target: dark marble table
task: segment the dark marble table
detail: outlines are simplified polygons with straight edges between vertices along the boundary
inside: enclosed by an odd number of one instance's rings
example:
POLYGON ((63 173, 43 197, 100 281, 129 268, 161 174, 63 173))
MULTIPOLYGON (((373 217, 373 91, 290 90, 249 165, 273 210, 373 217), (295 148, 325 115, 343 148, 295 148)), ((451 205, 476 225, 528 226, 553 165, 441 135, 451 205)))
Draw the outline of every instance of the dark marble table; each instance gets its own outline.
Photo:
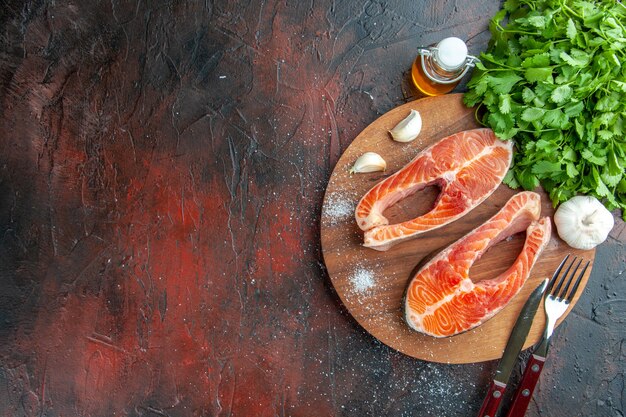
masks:
MULTIPOLYGON (((0 416, 468 416, 477 413, 496 362, 452 365, 425 362, 404 356, 373 339, 352 319, 335 294, 323 264, 320 250, 319 221, 323 192, 335 162, 359 131, 385 112, 413 98, 405 80, 417 48, 454 34, 467 40, 471 52, 477 54, 488 45, 487 22, 501 3, 487 0, 395 1, 101 1, 3 0, 0 13, 0 416)), ((559 331, 528 416, 623 416, 625 408, 626 304, 625 250, 626 228, 620 219, 606 243, 599 247, 593 273, 583 297, 559 331)))

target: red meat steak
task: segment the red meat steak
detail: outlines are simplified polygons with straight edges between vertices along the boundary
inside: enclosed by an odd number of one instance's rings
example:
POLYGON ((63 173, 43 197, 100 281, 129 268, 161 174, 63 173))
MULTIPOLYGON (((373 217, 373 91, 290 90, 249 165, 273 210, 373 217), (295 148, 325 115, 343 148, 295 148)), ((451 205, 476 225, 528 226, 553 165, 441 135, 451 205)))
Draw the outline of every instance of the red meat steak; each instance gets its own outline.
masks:
POLYGON ((364 232, 364 246, 383 251, 400 242, 445 225, 463 216, 481 203, 496 190, 509 168, 512 156, 512 142, 498 140, 490 129, 476 129, 458 133, 442 139, 419 153, 411 162, 394 174, 377 184, 365 194, 356 207, 355 216, 358 225, 364 232), (439 185, 440 193, 432 211, 408 221, 391 225, 383 215, 386 208, 429 185, 439 185))
POLYGON ((472 231, 445 249, 424 265, 410 281, 405 298, 405 318, 410 327, 417 331, 437 337, 451 336, 476 327, 499 312, 519 291, 528 277, 533 266, 550 238, 551 226, 547 217, 538 220, 540 215, 540 196, 533 192, 522 192, 513 196, 500 211, 485 223, 472 231), (469 270, 488 248, 505 238, 526 229, 526 239, 522 250, 512 266, 496 278, 473 283, 469 276, 469 270))

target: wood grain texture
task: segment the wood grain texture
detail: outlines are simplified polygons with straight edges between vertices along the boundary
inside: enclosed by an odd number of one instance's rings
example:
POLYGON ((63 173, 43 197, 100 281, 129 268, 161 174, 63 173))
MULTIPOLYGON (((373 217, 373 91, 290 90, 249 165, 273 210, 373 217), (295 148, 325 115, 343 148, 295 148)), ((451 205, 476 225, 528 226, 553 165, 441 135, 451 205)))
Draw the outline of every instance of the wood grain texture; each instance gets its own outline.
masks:
MULTIPOLYGON (((554 232, 546 248, 535 265, 528 280, 518 294, 502 311, 479 327, 449 338, 436 338, 411 331, 403 321, 402 304, 404 293, 409 280, 421 260, 449 245, 490 218, 517 192, 502 184, 487 200, 461 219, 412 240, 398 244, 385 252, 379 252, 362 246, 362 234, 352 216, 333 216, 337 204, 349 204, 352 208, 372 185, 401 168, 421 150, 438 140, 453 133, 478 127, 474 117, 474 110, 463 106, 461 93, 422 99, 398 107, 381 116, 358 135, 340 159, 330 179, 322 212, 321 236, 324 259, 335 289, 350 312, 365 329, 382 342, 408 355, 424 360, 449 363, 465 363, 491 360, 501 357, 511 329, 528 295, 544 278, 550 277, 564 256, 571 253, 593 261, 596 250, 584 251, 574 250, 560 240, 553 225, 554 232), (394 142, 387 132, 408 114, 411 109, 419 110, 423 124, 422 131, 416 140, 408 144, 394 142), (389 163, 386 173, 350 174, 348 169, 364 151, 376 151, 389 163), (365 271, 373 273, 373 286, 361 291, 355 277, 365 271)), ((518 255, 523 244, 524 234, 519 234, 494 246, 472 267, 470 276, 475 282, 495 277, 509 267, 518 255)), ((430 210, 436 189, 430 189, 425 196, 419 192, 389 208, 385 214, 392 225, 430 210)), ((542 333, 545 320, 542 308, 530 331, 525 347, 535 344, 542 333)), ((538 189, 542 199, 542 216, 552 217, 554 211, 546 193, 538 189)), ((579 289, 570 311, 584 289, 579 289)), ((588 271, 583 278, 584 285, 592 271, 588 271)))

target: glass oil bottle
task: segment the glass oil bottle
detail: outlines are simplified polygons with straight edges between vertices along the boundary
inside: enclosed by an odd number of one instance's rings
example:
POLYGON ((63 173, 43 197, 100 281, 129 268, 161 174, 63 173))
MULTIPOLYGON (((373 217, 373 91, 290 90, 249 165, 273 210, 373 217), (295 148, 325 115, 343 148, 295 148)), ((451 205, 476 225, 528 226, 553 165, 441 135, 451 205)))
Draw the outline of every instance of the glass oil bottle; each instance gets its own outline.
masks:
POLYGON ((432 96, 441 95, 450 92, 461 80, 470 68, 474 67, 477 58, 468 54, 468 50, 466 45, 461 39, 454 37, 450 37, 442 40, 437 44, 426 48, 418 48, 418 55, 413 63, 411 71, 411 78, 414 85, 420 92, 428 96, 432 96))

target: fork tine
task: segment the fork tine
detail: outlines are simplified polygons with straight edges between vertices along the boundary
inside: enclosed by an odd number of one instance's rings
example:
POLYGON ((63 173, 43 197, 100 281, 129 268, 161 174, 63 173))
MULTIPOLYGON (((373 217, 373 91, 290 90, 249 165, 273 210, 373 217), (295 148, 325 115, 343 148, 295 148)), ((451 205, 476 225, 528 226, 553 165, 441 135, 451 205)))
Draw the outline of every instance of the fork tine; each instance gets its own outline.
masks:
POLYGON ((572 289, 567 297, 567 301, 570 302, 572 301, 577 291, 583 277, 586 271, 590 264, 590 261, 587 261, 577 278, 572 289))
POLYGON ((565 256, 565 257, 561 262, 555 271, 552 277, 549 282, 547 287, 545 291, 546 294, 550 294, 553 287, 564 265, 571 255, 569 254, 565 256))
POLYGON ((569 274, 571 269, 577 258, 578 257, 574 257, 564 273, 561 276, 561 277, 556 285, 556 288, 553 289, 550 294, 556 297, 557 297, 560 292, 564 282, 569 274))
MULTIPOLYGON (((562 300, 566 300, 566 296, 568 292, 570 286, 582 262, 582 258, 581 257, 569 276, 567 283, 563 288, 561 292, 558 294, 558 298, 562 300)), ((574 262, 573 260, 572 264, 572 266, 574 262)), ((568 271, 569 273, 569 269, 568 267, 568 271)), ((562 281, 565 281, 565 277, 564 280, 562 281)))

